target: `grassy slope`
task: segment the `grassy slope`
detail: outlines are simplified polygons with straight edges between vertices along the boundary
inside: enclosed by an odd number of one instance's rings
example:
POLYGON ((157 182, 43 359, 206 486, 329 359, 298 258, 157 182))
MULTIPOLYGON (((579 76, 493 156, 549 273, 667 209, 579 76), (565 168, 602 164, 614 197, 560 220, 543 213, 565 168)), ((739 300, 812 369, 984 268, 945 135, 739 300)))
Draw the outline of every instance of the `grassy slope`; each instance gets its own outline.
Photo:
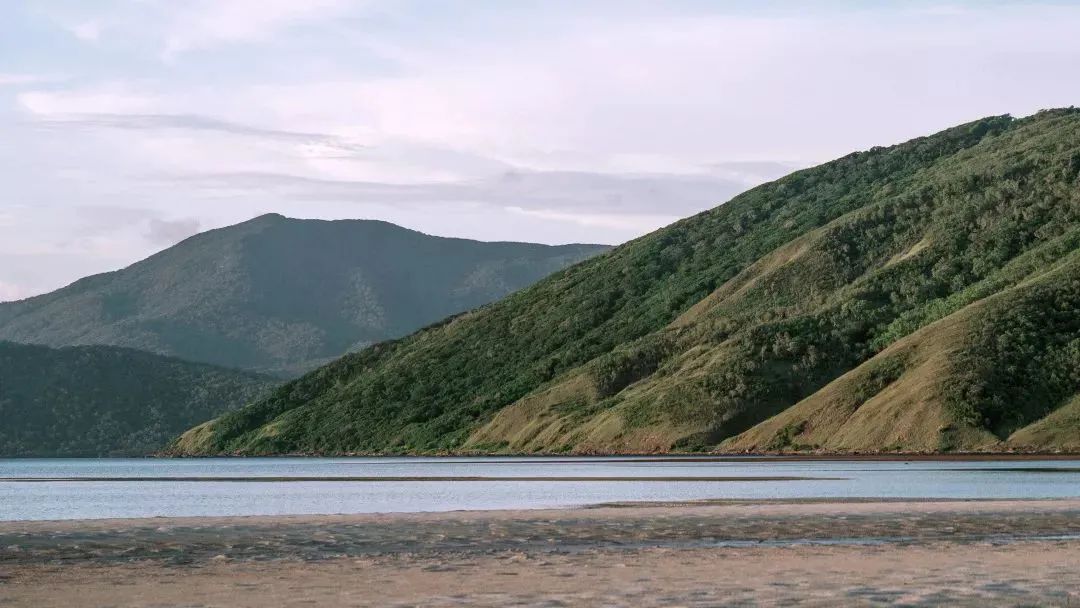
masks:
POLYGON ((407 334, 444 317, 498 299, 564 267, 607 249, 592 245, 549 246, 523 243, 492 243, 434 237, 383 222, 297 220, 269 214, 238 225, 200 234, 121 271, 90 277, 58 291, 20 302, 0 304, 0 339, 57 346, 99 344, 123 346, 226 366, 295 375, 371 343, 407 334))
MULTIPOLYGON (((560 273, 502 301, 405 338, 352 355, 282 388, 267 400, 196 429, 177 442, 177 451, 202 452, 506 450, 643 451, 710 447, 747 430, 822 390, 835 393, 834 381, 861 366, 898 341, 981 300, 1033 280, 1076 250, 1080 220, 1080 112, 1055 110, 1028 119, 990 118, 894 147, 856 154, 757 188, 713 210, 678 223, 560 273)), ((1067 372, 1077 328, 1066 322, 1046 325, 1040 311, 1017 321, 1014 345, 986 335, 926 338, 910 349, 929 361, 963 337, 971 358, 989 357, 983 375, 945 371, 942 383, 959 387, 956 395, 924 398, 950 414, 930 431, 891 430, 895 449, 958 448, 983 444, 1032 422, 1076 392, 1067 372), (986 381, 996 375, 1019 378, 1009 353, 1029 352, 1053 357, 1053 373, 1024 386, 1037 392, 1039 403, 1013 405, 1017 387, 986 381)), ((796 435, 794 426, 786 431, 788 446, 800 440, 796 435)), ((924 424, 922 417, 892 425, 924 424)), ((993 327, 993 318, 970 327, 993 327)), ((843 404, 843 395, 822 401, 843 404)))
POLYGON ((163 447, 171 437, 192 425, 238 407, 265 394, 277 381, 269 377, 169 358, 123 348, 92 346, 60 349, 0 342, 0 439, 0 456, 92 456, 145 455, 163 447))
POLYGON ((1072 452, 1080 452, 1080 392, 1073 399, 1044 418, 1018 431, 1008 438, 1006 448, 1013 449, 1039 451, 1049 451, 1058 450, 1072 452))
POLYGON ((749 451, 800 449, 861 452, 899 449, 927 451, 1062 447, 1078 443, 1077 426, 1052 422, 1063 415, 1054 411, 1054 418, 1044 418, 1080 385, 1080 260, 1078 251, 1043 275, 972 304, 904 338, 794 406, 722 444, 722 450, 749 451), (1009 435, 1034 419, 1040 432, 1030 427, 1009 435))

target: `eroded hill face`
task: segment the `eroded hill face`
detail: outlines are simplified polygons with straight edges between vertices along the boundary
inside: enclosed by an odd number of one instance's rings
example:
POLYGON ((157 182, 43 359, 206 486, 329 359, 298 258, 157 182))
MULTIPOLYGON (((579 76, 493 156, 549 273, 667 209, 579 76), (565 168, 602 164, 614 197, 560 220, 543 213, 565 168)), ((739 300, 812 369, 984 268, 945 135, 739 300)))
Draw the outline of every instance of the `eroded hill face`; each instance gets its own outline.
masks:
POLYGON ((687 449, 761 450, 812 449, 843 451, 998 449, 1009 447, 1053 450, 1080 430, 1068 431, 1080 380, 1080 112, 1061 109, 1025 119, 989 118, 891 148, 859 153, 761 186, 726 203, 559 273, 505 300, 402 339, 354 354, 296 381, 259 404, 221 418, 180 439, 176 449, 187 452, 512 451, 636 452, 687 449))
POLYGON ((0 339, 54 346, 97 344, 125 346, 202 362, 293 376, 378 341, 400 337, 447 316, 491 302, 566 266, 608 249, 603 246, 584 245, 550 246, 520 243, 489 243, 429 236, 384 222, 295 220, 269 214, 235 226, 200 234, 124 270, 88 278, 61 290, 21 302, 0 304, 0 339))

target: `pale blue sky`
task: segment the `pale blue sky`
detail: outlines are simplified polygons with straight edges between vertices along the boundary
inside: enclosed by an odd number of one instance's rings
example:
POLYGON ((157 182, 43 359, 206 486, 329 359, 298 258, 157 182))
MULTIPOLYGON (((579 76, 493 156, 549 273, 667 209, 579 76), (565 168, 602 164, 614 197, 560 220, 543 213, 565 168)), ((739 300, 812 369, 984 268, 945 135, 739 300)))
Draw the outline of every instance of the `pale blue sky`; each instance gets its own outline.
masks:
POLYGON ((932 2, 485 1, 309 0, 13 0, 0 6, 0 301, 48 291, 88 274, 122 267, 193 233, 272 211, 295 217, 384 219, 431 233, 494 240, 620 242, 729 199, 734 193, 787 171, 871 146, 890 144, 976 118, 1080 103, 1080 2, 932 2))

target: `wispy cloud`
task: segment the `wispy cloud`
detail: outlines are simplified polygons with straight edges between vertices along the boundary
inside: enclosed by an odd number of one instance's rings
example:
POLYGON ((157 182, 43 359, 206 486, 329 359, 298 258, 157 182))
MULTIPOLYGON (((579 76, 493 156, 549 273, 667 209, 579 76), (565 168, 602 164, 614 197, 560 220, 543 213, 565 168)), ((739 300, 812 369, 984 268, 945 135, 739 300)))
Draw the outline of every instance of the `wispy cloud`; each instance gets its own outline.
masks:
POLYGON ((199 232, 202 223, 197 218, 186 218, 175 220, 166 220, 154 218, 150 220, 145 234, 146 238, 156 245, 165 246, 171 246, 199 232))
POLYGON ((66 77, 54 74, 38 74, 16 73, 0 73, 0 86, 10 86, 33 85, 66 81, 66 77))
MULTIPOLYGON (((43 117, 37 124, 45 127, 115 129, 141 131, 168 130, 184 130, 213 132, 239 136, 270 139, 312 145, 321 145, 341 153, 354 153, 364 149, 363 145, 331 134, 264 128, 236 123, 205 116, 189 114, 129 114, 107 113, 64 113, 55 111, 71 107, 64 104, 56 104, 53 97, 43 98, 43 94, 29 93, 21 97, 24 106, 34 110, 43 117)), ((83 100, 94 106, 98 98, 93 97, 83 100)), ((118 105, 115 100, 110 99, 105 105, 118 105)), ((129 101, 134 105, 141 103, 137 99, 129 101)))
POLYGON ((553 221, 574 223, 582 226, 631 231, 643 234, 664 226, 681 218, 677 215, 646 214, 628 213, 591 213, 574 212, 546 209, 528 209, 512 206, 506 209, 510 212, 537 219, 553 221))
POLYGON ((746 188, 744 182, 707 175, 635 175, 576 172, 544 172, 517 170, 478 180, 413 184, 322 179, 284 174, 245 173, 189 175, 166 178, 167 182, 187 188, 203 188, 240 194, 270 193, 287 200, 328 200, 359 203, 405 204, 437 208, 449 202, 479 204, 510 209, 549 212, 549 219, 555 219, 554 212, 573 212, 586 216, 593 212, 659 215, 670 218, 681 217, 722 203, 746 188))
POLYGON ((0 281, 0 302, 7 302, 21 299, 32 295, 31 290, 19 285, 7 283, 0 281))
POLYGON ((85 273, 132 262, 190 231, 235 222, 265 211, 312 217, 380 217, 434 233, 492 239, 615 242, 725 201, 737 192, 795 169, 860 149, 904 140, 981 116, 1080 103, 1080 80, 1065 77, 1080 63, 1080 7, 1070 4, 961 1, 937 3, 743 2, 431 2, 427 0, 104 0, 37 3, 31 11, 0 2, 0 32, 7 52, 0 77, 0 177, 5 189, 0 205, 0 282, 40 290, 85 273))
POLYGON ((95 43, 100 40, 103 29, 103 25, 101 21, 96 19, 92 19, 83 21, 67 26, 68 31, 78 39, 87 42, 95 43))
POLYGON ((123 83, 110 83, 85 89, 55 90, 36 90, 19 93, 16 97, 17 103, 25 110, 37 116, 56 117, 101 114, 128 114, 145 112, 157 106, 163 100, 160 96, 135 91, 133 86, 123 83))
POLYGON ((189 51, 203 50, 226 44, 247 43, 267 40, 279 31, 304 23, 332 17, 359 3, 342 0, 306 0, 299 2, 292 0, 196 0, 180 3, 169 0, 168 24, 164 39, 163 56, 170 58, 189 51))

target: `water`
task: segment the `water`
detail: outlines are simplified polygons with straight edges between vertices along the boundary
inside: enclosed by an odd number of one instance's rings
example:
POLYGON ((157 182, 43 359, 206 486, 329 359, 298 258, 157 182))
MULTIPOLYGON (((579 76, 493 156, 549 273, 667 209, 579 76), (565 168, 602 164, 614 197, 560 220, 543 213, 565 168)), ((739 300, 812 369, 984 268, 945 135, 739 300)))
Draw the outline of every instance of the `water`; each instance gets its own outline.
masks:
POLYGON ((628 501, 674 501, 708 499, 877 498, 1053 498, 1080 497, 1080 460, 947 462, 941 461, 791 461, 772 459, 625 458, 267 458, 233 459, 0 459, 0 520, 35 520, 170 516, 317 514, 545 508, 628 501))

